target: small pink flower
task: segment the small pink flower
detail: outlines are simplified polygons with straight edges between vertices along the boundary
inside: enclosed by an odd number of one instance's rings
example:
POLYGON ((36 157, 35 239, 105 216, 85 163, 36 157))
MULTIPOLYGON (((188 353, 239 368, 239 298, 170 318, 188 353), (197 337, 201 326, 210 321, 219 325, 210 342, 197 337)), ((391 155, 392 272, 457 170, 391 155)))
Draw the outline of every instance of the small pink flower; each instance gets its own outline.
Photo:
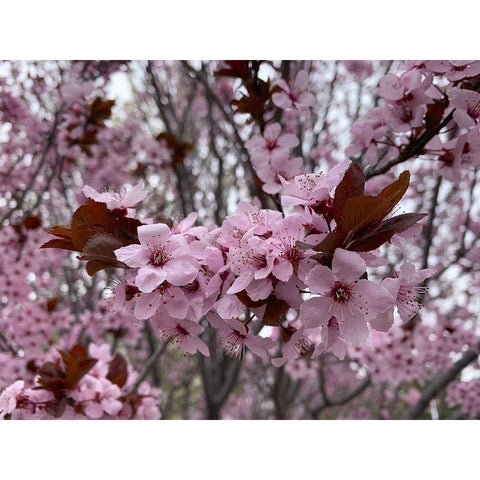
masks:
POLYGON ((203 332, 203 328, 196 322, 186 319, 176 319, 162 315, 156 314, 152 320, 154 326, 159 335, 163 338, 171 340, 172 345, 176 348, 180 349, 187 353, 194 354, 197 350, 205 356, 209 358, 210 354, 207 346, 197 335, 203 332))
POLYGON ((100 193, 94 189, 87 185, 83 187, 83 192, 87 198, 90 198, 98 202, 102 202, 106 204, 108 209, 113 210, 126 210, 135 206, 139 203, 144 200, 148 193, 147 191, 143 191, 141 184, 138 184, 129 191, 121 193, 111 191, 100 193))
POLYGON ((346 170, 351 162, 349 160, 345 160, 334 167, 325 175, 322 173, 299 175, 295 176, 293 180, 290 181, 280 178, 283 185, 282 198, 281 197, 282 205, 286 207, 300 205, 311 207, 320 202, 325 201, 329 193, 336 187, 343 177, 346 170))
POLYGON ((280 80, 276 83, 281 87, 283 91, 272 94, 272 100, 275 105, 282 109, 288 109, 294 106, 311 107, 315 104, 315 98, 312 93, 307 92, 308 80, 308 72, 302 70, 298 72, 293 84, 288 84, 284 80, 280 80))
MULTIPOLYGON (((381 284, 391 293, 395 301, 399 315, 404 322, 408 321, 416 315, 420 308, 419 302, 422 296, 426 292, 426 288, 419 285, 434 272, 430 269, 416 270, 413 264, 406 262, 400 268, 400 275, 395 278, 385 278, 381 284)), ((393 310, 389 310, 381 314, 376 320, 377 324, 383 318, 384 327, 377 328, 372 324, 376 330, 385 331, 393 324, 393 310), (384 317, 386 314, 389 318, 388 322, 384 317)))
POLYGON ((140 245, 134 244, 115 250, 115 254, 118 260, 133 268, 139 268, 136 280, 137 286, 142 292, 149 293, 165 281, 177 286, 183 286, 193 281, 197 275, 199 270, 198 262, 191 254, 184 236, 179 234, 172 235, 169 227, 165 224, 143 225, 137 228, 140 245))
POLYGON ((453 113, 453 117, 457 124, 461 128, 469 128, 475 126, 478 122, 480 118, 480 93, 466 89, 454 88, 449 90, 448 94, 450 101, 450 105, 456 109, 453 113))
POLYGON ((18 401, 24 390, 25 385, 23 380, 18 380, 3 390, 3 391, 0 395, 0 419, 2 419, 7 415, 12 413, 16 409, 18 401))
POLYGON ((211 325, 219 330, 217 338, 221 346, 226 350, 229 355, 244 359, 247 348, 255 354, 265 360, 267 359, 267 349, 271 348, 274 344, 273 340, 269 338, 265 338, 252 334, 244 323, 237 319, 222 320, 217 314, 208 314, 207 318, 211 325))
POLYGON ((245 145, 249 151, 253 152, 252 155, 252 163, 256 166, 261 163, 268 163, 274 153, 279 152, 284 152, 288 154, 288 152, 299 144, 298 136, 288 133, 281 135, 281 126, 277 123, 273 123, 266 126, 263 136, 256 135, 251 138, 245 145))
POLYGON ((289 337, 287 341, 282 346, 282 357, 272 359, 272 364, 277 367, 280 367, 289 361, 302 357, 307 357, 311 355, 314 349, 314 346, 312 342, 305 333, 305 327, 301 326, 298 330, 294 327, 290 326, 285 329, 288 333, 289 337))
POLYGON ((119 399, 122 394, 120 388, 104 377, 98 378, 88 374, 80 381, 75 391, 71 394, 72 398, 82 405, 86 416, 93 419, 99 419, 106 413, 113 416, 117 415, 122 408, 123 404, 119 399))
POLYGON ((313 268, 306 278, 305 282, 312 292, 321 296, 309 299, 301 306, 299 318, 307 328, 318 327, 326 327, 331 317, 335 316, 339 324, 340 334, 348 342, 354 345, 360 345, 364 343, 368 336, 367 320, 374 318, 380 313, 384 312, 393 306, 394 301, 391 295, 385 288, 370 281, 359 278, 365 273, 366 267, 365 262, 358 253, 336 248, 332 264, 332 270, 325 266, 319 265, 313 268))

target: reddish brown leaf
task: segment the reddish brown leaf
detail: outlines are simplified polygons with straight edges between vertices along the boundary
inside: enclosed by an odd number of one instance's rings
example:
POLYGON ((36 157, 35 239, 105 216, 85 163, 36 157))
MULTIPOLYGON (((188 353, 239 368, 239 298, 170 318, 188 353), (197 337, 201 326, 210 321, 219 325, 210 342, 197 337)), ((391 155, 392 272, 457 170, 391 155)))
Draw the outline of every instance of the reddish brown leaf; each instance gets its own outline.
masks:
POLYGON ((405 193, 409 185, 410 178, 410 174, 408 170, 401 173, 398 179, 392 183, 388 185, 379 193, 378 197, 384 198, 386 200, 391 203, 391 207, 387 214, 396 206, 405 193))
POLYGON ((110 363, 108 373, 106 378, 112 382, 120 387, 120 388, 124 386, 128 378, 128 374, 127 363, 123 356, 119 354, 115 354, 110 363))
POLYGON ((439 125, 442 119, 443 115, 445 111, 446 105, 443 101, 435 101, 434 103, 427 105, 427 112, 425 118, 425 125, 426 129, 430 131, 436 129, 439 125))
POLYGON ((74 251, 78 251, 75 247, 71 241, 64 239, 56 238, 58 239, 53 239, 46 242, 39 247, 42 248, 56 248, 74 251))
POLYGON ((46 304, 46 308, 48 312, 51 312, 55 310, 57 306, 59 301, 59 297, 54 297, 50 299, 49 299, 46 304))
POLYGON ((379 224, 391 208, 391 203, 387 200, 380 197, 366 196, 358 196, 350 198, 345 202, 342 214, 338 219, 337 227, 341 231, 350 235, 367 227, 373 227, 379 224))
POLYGON ((359 196, 364 194, 365 181, 365 177, 361 168, 353 162, 345 173, 343 178, 336 188, 333 203, 333 208, 332 210, 334 219, 338 222, 341 217, 345 203, 349 198, 359 196))
POLYGON ((97 202, 88 198, 88 203, 79 207, 74 213, 72 220, 72 242, 77 249, 81 251, 90 238, 99 233, 112 233, 115 222, 113 217, 107 207, 105 203, 97 202))
POLYGON ((278 299, 272 294, 267 298, 266 308, 262 320, 262 324, 270 326, 280 326, 280 317, 288 311, 290 307, 285 301, 278 299))
POLYGON ((251 75, 251 71, 248 60, 228 60, 224 62, 227 66, 216 71, 214 73, 215 76, 223 76, 236 78, 240 78, 244 80, 248 79, 251 75))
POLYGON ((96 97, 90 106, 90 115, 88 120, 91 124, 99 126, 103 126, 105 121, 110 118, 112 108, 115 103, 115 100, 104 100, 99 97, 96 97))
POLYGON ((332 258, 334 252, 336 248, 340 248, 343 244, 346 237, 345 233, 341 231, 335 231, 328 234, 318 245, 313 248, 313 250, 324 253, 327 257, 332 258))
POLYGON ((349 245, 348 249, 355 251, 369 251, 374 250, 391 239, 394 234, 401 233, 409 228, 426 216, 426 214, 416 213, 410 213, 397 216, 386 220, 380 223, 377 227, 354 239, 349 245))
POLYGON ((27 230, 40 228, 41 224, 41 220, 39 216, 29 216, 24 219, 24 225, 27 230))
POLYGON ((243 291, 236 293, 237 298, 242 302, 242 304, 249 308, 256 308, 261 306, 265 304, 267 300, 260 300, 256 301, 252 301, 244 289, 243 291))
POLYGON ((57 226, 46 228, 44 229, 46 232, 58 237, 63 238, 70 240, 71 238, 72 233, 71 228, 70 226, 61 225, 57 225, 57 226))

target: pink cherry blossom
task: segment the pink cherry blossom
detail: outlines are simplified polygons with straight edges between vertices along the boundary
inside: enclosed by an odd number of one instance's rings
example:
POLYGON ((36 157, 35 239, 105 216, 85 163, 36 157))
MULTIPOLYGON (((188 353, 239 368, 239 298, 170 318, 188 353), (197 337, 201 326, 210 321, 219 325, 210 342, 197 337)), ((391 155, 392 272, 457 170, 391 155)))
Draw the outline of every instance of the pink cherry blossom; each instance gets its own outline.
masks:
POLYGON ((99 202, 105 203, 110 210, 125 210, 137 206, 140 202, 144 200, 148 193, 149 192, 143 190, 141 184, 138 184, 130 190, 122 193, 111 191, 100 193, 94 189, 87 185, 82 189, 85 196, 99 202))
POLYGON ((245 143, 246 148, 253 152, 252 158, 252 162, 255 166, 258 163, 268 163, 274 153, 279 151, 288 152, 299 144, 299 140, 295 135, 287 133, 285 134, 281 134, 281 125, 277 123, 270 123, 265 129, 263 136, 257 135, 253 136, 250 140, 245 143))
POLYGON ((179 234, 172 235, 169 227, 165 224, 143 225, 137 228, 140 245, 134 244, 115 250, 116 258, 132 268, 139 268, 136 280, 137 286, 142 292, 149 293, 165 281, 178 286, 185 285, 193 281, 198 274, 199 268, 197 260, 191 255, 185 238, 179 234))
POLYGON ((359 254, 338 248, 333 256, 332 270, 325 266, 320 265, 313 268, 307 276, 305 281, 311 292, 322 296, 309 299, 300 308, 300 319, 306 327, 325 327, 332 316, 336 317, 339 324, 340 333, 346 341, 354 345, 362 345, 368 336, 367 320, 373 318, 391 308, 393 304, 393 298, 385 288, 370 281, 359 278, 365 273, 366 264, 359 254))
POLYGON ((203 332, 203 328, 196 322, 186 319, 176 319, 156 314, 152 320, 154 327, 161 337, 165 339, 169 339, 174 347, 183 351, 186 353, 193 354, 198 351, 204 356, 209 357, 210 353, 207 346, 197 335, 203 332))
POLYGON ((293 84, 289 84, 283 80, 280 80, 276 83, 282 88, 283 92, 278 92, 273 94, 272 99, 275 105, 283 109, 288 109, 294 106, 310 107, 315 104, 315 97, 311 93, 306 91, 308 86, 309 81, 307 72, 303 70, 298 72, 293 84))
POLYGON ((267 350, 275 344, 271 338, 265 338, 252 334, 247 326, 238 319, 231 319, 223 320, 217 315, 213 314, 209 314, 207 318, 211 325, 220 330, 217 337, 220 345, 226 350, 229 355, 243 359, 247 348, 253 353, 265 360, 267 359, 267 350))
POLYGON ((290 326, 285 328, 288 333, 288 339, 282 346, 282 357, 272 359, 272 364, 277 367, 280 367, 289 361, 302 357, 307 357, 312 354, 314 347, 313 343, 305 333, 305 327, 301 326, 297 330, 294 326, 290 326))
POLYGON ((456 88, 450 88, 448 94, 451 106, 455 108, 452 116, 460 128, 469 128, 474 126, 477 124, 480 117, 480 93, 471 90, 456 88))
POLYGON ((89 418, 96 419, 103 417, 104 413, 115 416, 121 409, 123 404, 119 399, 121 396, 121 391, 119 387, 103 377, 97 378, 91 375, 86 375, 80 382, 76 389, 71 396, 82 405, 85 413, 89 418))
POLYGON ((25 382, 22 380, 17 380, 11 385, 6 388, 0 395, 0 419, 3 419, 6 415, 10 414, 14 411, 17 406, 17 403, 24 390, 25 386, 25 382))

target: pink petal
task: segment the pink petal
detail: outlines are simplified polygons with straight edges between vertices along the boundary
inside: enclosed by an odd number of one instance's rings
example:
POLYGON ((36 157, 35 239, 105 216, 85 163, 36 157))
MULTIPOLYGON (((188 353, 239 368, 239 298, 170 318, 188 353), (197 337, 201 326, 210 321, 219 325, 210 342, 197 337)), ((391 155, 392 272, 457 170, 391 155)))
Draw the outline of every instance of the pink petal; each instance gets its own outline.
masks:
POLYGON ((170 228, 166 224, 162 223, 157 223, 159 224, 143 225, 137 228, 139 239, 142 245, 152 248, 160 245, 164 245, 166 241, 170 235, 170 228))
POLYGON ((126 193, 123 200, 124 206, 131 207, 139 203, 144 200, 148 193, 147 191, 142 191, 142 184, 137 184, 133 189, 126 193))
POLYGON ((175 234, 170 237, 167 241, 167 250, 169 255, 176 257, 183 255, 189 254, 188 244, 185 238, 182 234, 175 234))
POLYGON ((150 265, 148 265, 139 269, 136 279, 137 286, 142 292, 149 293, 153 291, 157 287, 167 279, 167 272, 165 268, 161 267, 157 267, 150 265))
POLYGON ((114 251, 116 258, 120 261, 133 268, 142 267, 149 263, 149 258, 144 250, 141 245, 136 244, 133 244, 120 248, 114 251))
POLYGON ((168 282, 177 286, 184 286, 194 281, 199 271, 199 269, 195 259, 191 256, 185 256, 183 257, 175 258, 167 262, 164 267, 167 273, 168 282))
POLYGON ((287 149, 293 148, 299 145, 299 140, 297 136, 293 134, 285 134, 280 136, 277 142, 280 147, 287 149))
POLYGON ((278 107, 282 109, 287 109, 292 107, 292 102, 286 93, 281 92, 277 92, 272 95, 272 100, 274 104, 278 107))
POLYGON ((264 135, 265 140, 272 143, 276 141, 279 136, 281 132, 281 128, 280 124, 276 123, 272 123, 274 124, 270 124, 265 128, 264 135))
POLYGON ((299 319, 306 328, 313 328, 327 325, 332 315, 330 312, 331 300, 327 298, 316 297, 307 300, 300 306, 299 319))
POLYGON ((227 294, 232 294, 237 293, 243 290, 249 285, 253 278, 253 272, 246 272, 239 275, 235 280, 229 289, 228 288, 227 294))
POLYGON ((153 292, 151 293, 145 293, 140 296, 136 301, 134 312, 135 317, 140 320, 148 319, 157 311, 160 306, 162 302, 162 296, 157 292, 153 292))
POLYGON ((284 282, 289 280, 293 273, 293 267, 291 263, 287 259, 281 258, 277 258, 275 266, 274 264, 273 273, 275 277, 284 282))
POLYGON ((332 264, 332 270, 337 280, 343 281, 350 284, 359 279, 366 269, 366 264, 359 254, 354 252, 349 251, 342 249, 336 248, 332 264))
POLYGON ((249 297, 254 301, 261 300, 267 298, 273 290, 272 282, 267 279, 255 280, 254 278, 246 288, 246 291, 249 297))
POLYGON ((367 280, 363 279, 358 281, 354 290, 355 302, 367 308, 363 311, 366 316, 370 318, 377 316, 378 313, 382 313, 393 307, 395 301, 389 291, 382 286, 367 280))
POLYGON ((293 88, 295 92, 299 92, 304 90, 307 88, 309 79, 307 71, 303 70, 300 70, 296 76, 294 83, 293 88))
POLYGON ((165 295, 164 301, 165 303, 165 309, 170 316, 177 319, 183 319, 187 315, 189 308, 189 303, 184 293, 180 289, 175 289, 175 292, 169 296, 165 295))
POLYGON ((308 287, 312 293, 327 295, 333 287, 336 281, 335 277, 333 273, 328 267, 322 265, 318 265, 311 269, 310 273, 306 277, 305 282, 308 287))
POLYGON ((354 317, 347 313, 345 313, 344 317, 345 321, 339 325, 340 331, 343 337, 346 341, 354 346, 358 346, 363 345, 368 337, 369 333, 365 318, 358 315, 354 317))
POLYGON ((297 103, 305 107, 311 107, 315 105, 316 104, 316 100, 314 95, 310 93, 306 92, 300 95, 298 99, 297 103))
POLYGON ((374 318, 370 319, 369 322, 372 328, 378 331, 386 332, 392 327, 394 319, 393 312, 393 308, 379 314, 374 318))

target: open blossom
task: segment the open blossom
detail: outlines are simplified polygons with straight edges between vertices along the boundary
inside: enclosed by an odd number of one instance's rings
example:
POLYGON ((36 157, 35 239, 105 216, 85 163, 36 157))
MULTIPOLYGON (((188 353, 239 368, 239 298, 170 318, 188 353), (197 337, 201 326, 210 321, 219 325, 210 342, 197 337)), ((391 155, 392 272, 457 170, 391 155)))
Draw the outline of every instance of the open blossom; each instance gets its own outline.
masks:
POLYGON ((113 416, 119 413, 123 405, 121 401, 119 400, 122 394, 119 387, 104 377, 97 378, 89 374, 82 378, 75 390, 71 394, 72 398, 82 405, 85 415, 93 419, 99 419, 106 413, 113 416))
POLYGON ((141 320, 150 318, 156 311, 161 311, 170 316, 177 318, 184 318, 188 311, 189 307, 189 303, 182 289, 168 284, 163 284, 151 292, 145 293, 138 293, 135 295, 136 299, 134 310, 134 314, 137 319, 141 320))
POLYGON ((254 165, 258 162, 263 162, 268 163, 273 153, 280 151, 288 152, 299 144, 299 140, 297 136, 289 133, 281 134, 281 126, 277 123, 273 123, 266 126, 263 136, 257 135, 253 136, 245 145, 247 149, 253 152, 252 157, 252 162, 254 165))
POLYGON ((478 92, 466 89, 454 88, 449 89, 448 94, 450 101, 450 105, 456 109, 453 113, 453 117, 457 124, 461 128, 469 128, 475 126, 478 122, 480 118, 480 95, 478 92))
MULTIPOLYGON (((382 281, 382 285, 389 291, 394 299, 399 314, 402 320, 406 322, 415 316, 419 312, 421 298, 426 291, 425 287, 419 285, 433 273, 431 269, 416 270, 413 264, 406 262, 400 268, 400 275, 395 278, 386 278, 382 281)), ((380 314, 375 320, 371 321, 372 326, 377 330, 386 331, 393 325, 393 308, 380 314)))
POLYGON ((280 192, 283 187, 280 177, 286 180, 288 180, 304 173, 303 160, 301 157, 290 158, 288 152, 282 151, 278 151, 277 153, 273 154, 270 163, 266 162, 262 162, 255 169, 258 176, 264 183, 261 189, 270 194, 275 194, 280 192))
POLYGON ((217 338, 220 345, 226 350, 229 355, 239 357, 243 359, 247 348, 256 355, 266 360, 267 358, 267 350, 275 344, 271 338, 265 338, 252 334, 244 323, 237 319, 232 319, 222 320, 217 314, 208 314, 207 318, 211 325, 218 329, 219 332, 217 338))
POLYGON ((315 266, 307 276, 305 281, 311 292, 321 296, 309 299, 301 306, 299 318, 307 328, 327 326, 330 319, 335 316, 339 324, 340 335, 349 343, 356 345, 362 345, 368 336, 367 321, 392 307, 394 301, 390 293, 383 287, 365 279, 359 279, 366 271, 365 261, 357 253, 337 248, 334 255, 331 269, 322 265, 315 266))
POLYGON ((177 286, 187 285, 194 280, 198 273, 199 267, 197 260, 191 255, 187 242, 182 234, 172 234, 169 227, 165 224, 143 225, 137 228, 140 245, 134 244, 115 250, 115 254, 118 260, 133 268, 139 268, 135 283, 142 292, 149 293, 165 281, 177 286))
POLYGON ((0 395, 0 419, 3 419, 6 415, 10 414, 14 411, 17 406, 17 402, 21 394, 23 393, 25 385, 23 380, 18 380, 11 385, 6 388, 0 395))
POLYGON ((313 264, 308 259, 317 252, 310 250, 301 249, 297 246, 297 242, 305 242, 305 229, 302 223, 303 219, 300 215, 292 214, 279 223, 272 236, 268 241, 274 249, 278 250, 279 255, 274 260, 277 270, 283 272, 282 281, 288 281, 295 272, 302 281, 313 264))
POLYGON ((297 74, 293 84, 288 84, 283 80, 278 80, 277 84, 282 88, 283 92, 277 92, 272 95, 272 100, 275 105, 283 109, 288 109, 294 106, 312 107, 315 103, 315 98, 312 93, 307 92, 308 80, 308 72, 301 70, 297 74))
POLYGON ((143 190, 141 184, 138 184, 130 190, 122 193, 111 191, 100 193, 88 185, 84 186, 83 192, 87 198, 90 198, 98 202, 102 202, 106 204, 108 209, 113 210, 126 210, 135 206, 139 203, 144 200, 148 193, 149 192, 143 190))
POLYGON ((285 207, 300 205, 311 207, 320 202, 325 201, 329 193, 338 185, 351 162, 349 160, 345 160, 334 167, 326 174, 321 173, 300 175, 295 176, 293 180, 290 181, 280 178, 283 185, 282 198, 282 205, 285 207))
POLYGON ((282 346, 282 357, 272 359, 272 364, 277 367, 280 367, 289 361, 294 360, 300 357, 307 357, 311 355, 314 349, 314 346, 312 342, 306 334, 304 325, 297 329, 291 326, 286 327, 282 327, 284 332, 288 338, 282 346))
POLYGON ((157 313, 152 320, 154 327, 160 336, 165 339, 170 339, 172 345, 186 353, 195 354, 197 350, 205 356, 209 357, 210 355, 207 345, 201 339, 196 336, 205 330, 196 322, 186 319, 176 319, 163 315, 157 313))

